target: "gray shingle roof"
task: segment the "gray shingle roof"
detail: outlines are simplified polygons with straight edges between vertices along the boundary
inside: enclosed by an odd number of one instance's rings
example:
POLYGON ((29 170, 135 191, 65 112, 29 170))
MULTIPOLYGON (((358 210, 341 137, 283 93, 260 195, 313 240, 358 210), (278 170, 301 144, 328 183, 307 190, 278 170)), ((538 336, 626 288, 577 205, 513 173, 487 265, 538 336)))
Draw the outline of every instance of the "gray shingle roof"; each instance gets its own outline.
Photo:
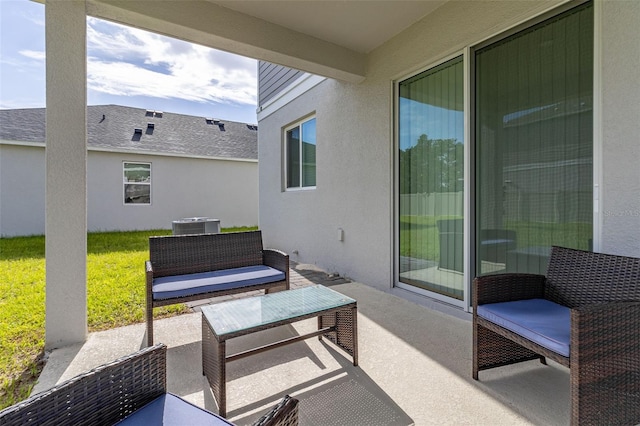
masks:
MULTIPOLYGON (((258 159, 257 136, 257 126, 223 120, 215 121, 206 118, 166 112, 159 114, 144 109, 113 105, 87 106, 88 146, 107 150, 122 150, 140 153, 161 153, 182 156, 199 156, 244 159, 258 159), (153 128, 148 128, 148 123, 153 123, 153 128), (140 133, 136 134, 134 129, 140 129, 140 133)), ((0 140, 45 143, 45 108, 0 110, 0 140)))

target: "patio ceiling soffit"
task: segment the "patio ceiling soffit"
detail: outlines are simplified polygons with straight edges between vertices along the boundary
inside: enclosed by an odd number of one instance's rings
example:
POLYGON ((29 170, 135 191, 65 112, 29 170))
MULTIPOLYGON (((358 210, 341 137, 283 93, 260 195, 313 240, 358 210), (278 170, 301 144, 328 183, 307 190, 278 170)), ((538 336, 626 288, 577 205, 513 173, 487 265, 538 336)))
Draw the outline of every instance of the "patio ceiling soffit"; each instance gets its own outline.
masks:
POLYGON ((314 74, 352 83, 360 83, 365 79, 366 55, 344 47, 221 6, 207 1, 143 0, 87 0, 87 15, 119 23, 252 58, 290 67, 314 74))

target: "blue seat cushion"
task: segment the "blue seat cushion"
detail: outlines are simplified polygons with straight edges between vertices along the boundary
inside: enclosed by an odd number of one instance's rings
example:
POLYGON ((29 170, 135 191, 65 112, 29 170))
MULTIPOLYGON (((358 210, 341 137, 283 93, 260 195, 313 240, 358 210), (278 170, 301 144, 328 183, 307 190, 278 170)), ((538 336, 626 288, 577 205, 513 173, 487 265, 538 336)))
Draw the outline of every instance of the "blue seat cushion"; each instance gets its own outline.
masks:
POLYGON ((154 279, 152 284, 153 300, 160 300, 186 296, 210 292, 218 290, 227 290, 263 284, 285 280, 285 274, 281 271, 264 265, 251 266, 192 274, 161 277, 154 279))
POLYGON ((477 309, 477 315, 513 332, 550 350, 566 357, 570 355, 570 309, 566 307, 544 299, 529 299, 525 300, 479 305, 477 309))
POLYGON ((192 404, 173 394, 167 393, 160 396, 125 418, 116 424, 123 426, 141 426, 154 425, 177 426, 192 425, 215 426, 234 426, 223 418, 192 404))

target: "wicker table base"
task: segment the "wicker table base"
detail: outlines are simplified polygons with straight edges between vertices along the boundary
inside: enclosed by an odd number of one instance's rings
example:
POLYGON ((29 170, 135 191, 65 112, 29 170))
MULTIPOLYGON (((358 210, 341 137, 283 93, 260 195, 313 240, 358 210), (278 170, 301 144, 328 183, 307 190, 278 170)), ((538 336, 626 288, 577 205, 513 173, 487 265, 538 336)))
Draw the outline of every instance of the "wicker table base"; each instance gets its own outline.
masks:
POLYGON ((202 349, 203 371, 210 385, 219 408, 219 415, 226 417, 226 363, 271 349, 317 336, 326 338, 352 356, 354 366, 358 366, 357 345, 357 306, 356 301, 323 286, 315 286, 230 301, 204 307, 202 318, 202 349), (226 341, 232 338, 292 323, 314 317, 318 317, 318 330, 310 333, 294 337, 232 355, 226 355, 226 341), (254 324, 239 326, 233 321, 221 325, 220 320, 226 322, 225 314, 233 316, 233 320, 244 319, 258 306, 264 305, 269 309, 275 307, 280 308, 258 316, 262 318, 254 324), (304 299, 300 304, 291 303, 296 297, 304 299), (330 300, 324 300, 322 296, 328 296, 330 300), (336 294, 340 299, 336 304, 336 294), (277 305, 282 300, 281 306, 277 305), (269 317, 265 322, 264 317, 269 317))

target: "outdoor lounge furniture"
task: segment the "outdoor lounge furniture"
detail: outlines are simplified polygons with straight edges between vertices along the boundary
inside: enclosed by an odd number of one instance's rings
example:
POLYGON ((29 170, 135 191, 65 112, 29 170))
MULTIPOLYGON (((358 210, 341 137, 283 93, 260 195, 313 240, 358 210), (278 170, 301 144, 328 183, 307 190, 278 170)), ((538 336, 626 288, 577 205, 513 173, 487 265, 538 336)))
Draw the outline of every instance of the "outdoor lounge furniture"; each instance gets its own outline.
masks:
POLYGON ((479 371, 528 360, 539 359, 545 364, 548 358, 570 368, 571 410, 572 425, 603 424, 640 424, 640 259, 571 249, 553 246, 546 275, 510 273, 475 277, 473 287, 473 378, 477 380, 479 371))
POLYGON ((160 236, 149 238, 149 259, 146 263, 146 305, 147 339, 148 346, 153 344, 153 308, 219 296, 264 289, 267 293, 274 288, 289 289, 289 257, 281 251, 263 248, 261 231, 249 231, 232 233, 160 236))
MULTIPOLYGON (((30 397, 24 401, 0 411, 0 425, 19 426, 30 424, 39 426, 50 425, 60 426, 132 425, 234 425, 225 419, 190 403, 175 395, 166 392, 166 345, 157 344, 93 369, 68 380, 48 390, 30 397)), ((286 396, 274 407, 257 421, 253 426, 297 426, 298 404, 296 399, 286 396)))
POLYGON ((226 416, 226 364, 248 356, 314 337, 326 338, 351 356, 354 366, 358 366, 357 325, 357 301, 325 286, 315 285, 278 293, 231 300, 202 307, 202 367, 218 406, 220 415, 226 416), (289 338, 231 355, 227 355, 226 346, 228 341, 234 338, 316 317, 319 330, 289 338))

